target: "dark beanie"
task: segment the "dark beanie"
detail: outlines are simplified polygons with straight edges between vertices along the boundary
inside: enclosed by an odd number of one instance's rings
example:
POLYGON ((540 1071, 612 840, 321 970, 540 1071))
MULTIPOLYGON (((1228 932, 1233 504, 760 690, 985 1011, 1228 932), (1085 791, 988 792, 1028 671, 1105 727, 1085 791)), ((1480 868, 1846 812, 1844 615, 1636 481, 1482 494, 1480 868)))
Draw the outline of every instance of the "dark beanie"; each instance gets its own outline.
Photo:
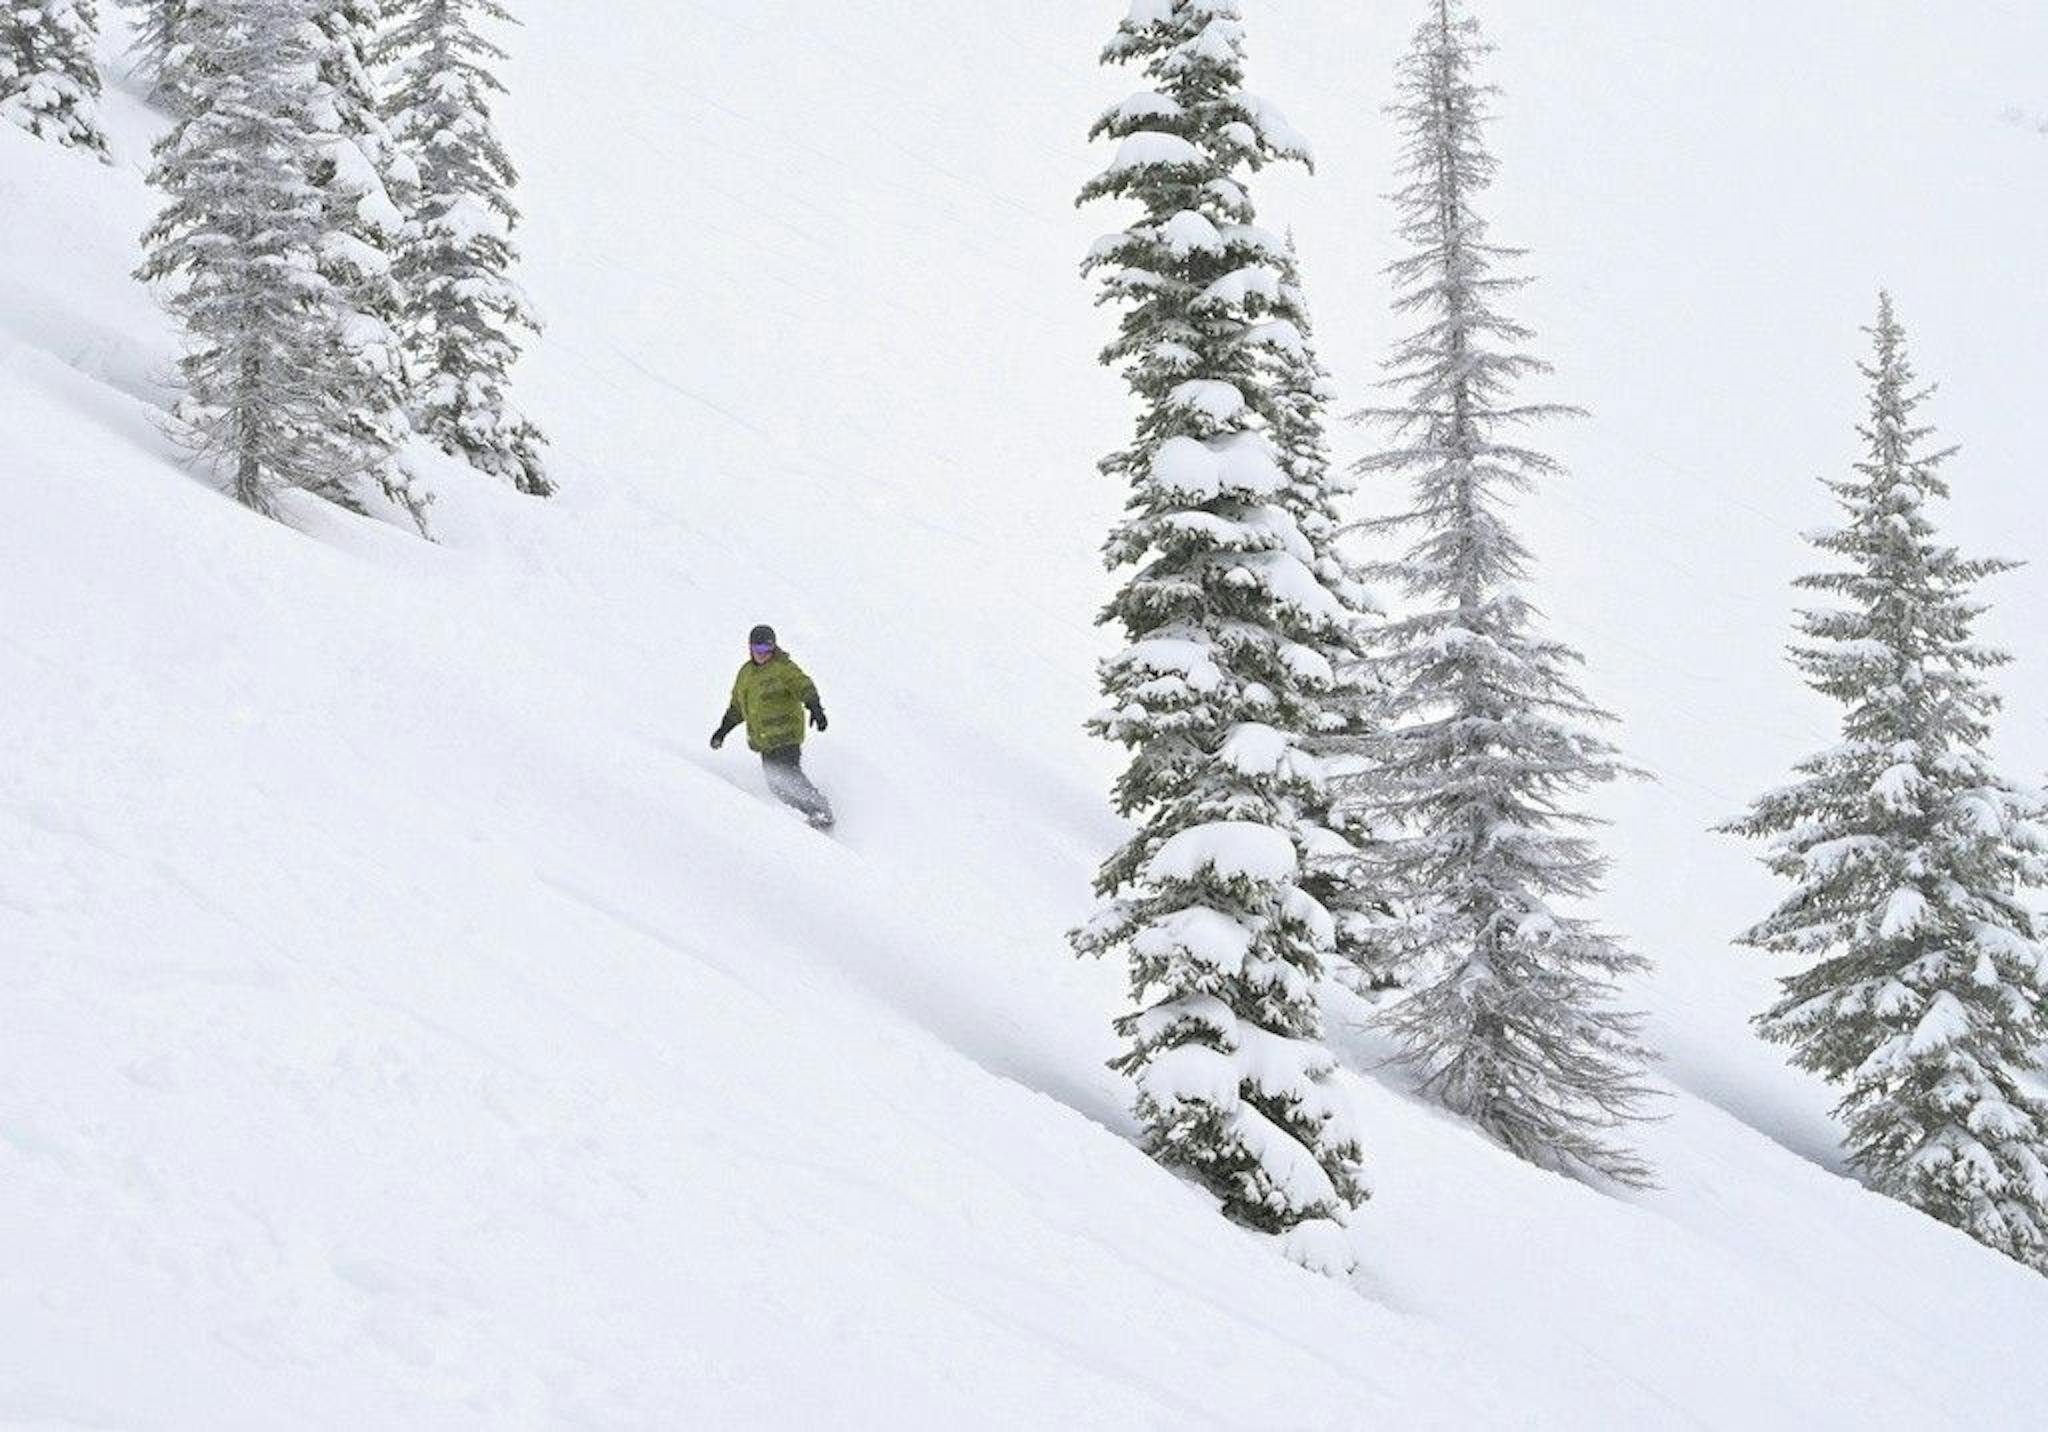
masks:
POLYGON ((750 634, 749 644, 753 646, 766 645, 775 645, 777 641, 776 633, 772 627, 766 624, 755 625, 750 634))

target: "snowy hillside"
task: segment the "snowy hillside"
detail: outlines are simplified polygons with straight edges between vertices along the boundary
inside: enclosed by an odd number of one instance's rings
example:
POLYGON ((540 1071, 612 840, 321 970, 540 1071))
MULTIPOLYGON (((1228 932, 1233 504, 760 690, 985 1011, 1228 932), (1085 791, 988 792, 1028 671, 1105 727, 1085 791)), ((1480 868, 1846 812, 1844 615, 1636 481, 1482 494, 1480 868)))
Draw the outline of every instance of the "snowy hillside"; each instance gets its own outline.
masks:
MULTIPOLYGON (((1383 1050, 1348 1032, 1375 1196, 1355 1220, 1361 1271, 1346 1285, 1290 1267, 1134 1148, 1109 1018, 1125 1004, 1121 971, 1070 957, 1094 864, 1119 836, 1105 797, 1114 754, 1090 741, 1101 540, 1118 496, 1093 470, 1129 419, 1077 261, 1106 219, 1070 204, 1092 166, 1086 123, 1129 86, 1092 63, 1122 5, 800 0, 529 0, 502 118, 522 175, 524 280, 550 327, 520 371, 520 401, 551 433, 560 497, 536 503, 457 468, 437 475, 436 544, 306 503, 271 524, 193 481, 157 424, 176 338, 132 273, 153 203, 140 178, 155 120, 117 84, 112 169, 0 128, 0 1425, 34 1427, 973 1426, 2025 1428, 2048 1424, 2048 1283, 1843 1177, 1826 1093, 1748 1033, 1775 969, 1727 942, 1775 893, 1740 845, 1704 833, 1828 736, 1832 719, 1779 660, 1820 486, 1850 459, 1860 335, 1881 282, 1896 292, 1960 459, 1950 528, 1965 547, 2039 556, 2048 407, 2039 402, 2048 140, 2008 115, 2038 110, 2048 13, 1987 0, 1718 7, 1496 0, 1500 237, 1535 250, 1526 310, 1558 363, 1557 396, 1595 410, 1554 444, 1576 473, 1528 507, 1550 610, 1658 782, 1611 796, 1617 867, 1604 911, 1657 965, 1643 989, 1670 1115, 1643 1135, 1664 1187, 1617 1198, 1524 1166, 1372 1070, 1383 1050), (817 677, 834 720, 809 759, 842 816, 828 840, 772 804, 744 752, 707 750, 750 624, 767 620, 817 677)), ((1389 341, 1386 92, 1409 7, 1344 0, 1248 3, 1255 80, 1317 144, 1318 176, 1274 177, 1262 208, 1297 233, 1338 381, 1360 403, 1389 341)), ((2016 773, 2048 769, 2048 571, 2001 578, 1989 635, 2018 651, 2002 754, 2016 773)))

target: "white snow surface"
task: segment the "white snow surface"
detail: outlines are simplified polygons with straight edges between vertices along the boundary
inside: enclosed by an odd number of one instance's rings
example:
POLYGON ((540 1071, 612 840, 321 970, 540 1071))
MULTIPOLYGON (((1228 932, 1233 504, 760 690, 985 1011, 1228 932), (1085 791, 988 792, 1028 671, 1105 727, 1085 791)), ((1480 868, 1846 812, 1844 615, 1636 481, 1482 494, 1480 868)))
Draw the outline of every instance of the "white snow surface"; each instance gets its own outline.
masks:
POLYGON ((1288 483, 1269 439, 1260 432, 1234 432, 1205 441, 1183 436, 1169 437, 1154 454, 1149 474, 1152 483, 1167 493, 1194 503, 1224 496, 1254 498, 1273 495, 1288 483))
POLYGON ((1294 736, 1290 733, 1263 723, 1248 722, 1234 728, 1217 754, 1217 760, 1248 775, 1270 776, 1279 771, 1283 763, 1295 757, 1297 749, 1294 736))
MULTIPOLYGON (((1425 1427, 2028 1428, 2048 1424, 2048 1283, 1846 1179, 1824 1091, 1748 1034, 1774 965, 1725 943, 1778 893, 1744 848, 1701 833, 1833 739, 1832 716, 1781 663, 1804 527, 1828 516, 1813 473, 1843 473, 1861 393, 1852 368, 1880 281, 1895 287, 1959 459, 1948 531, 1974 552, 2044 528, 2037 334, 2048 326, 2032 248, 1985 241, 2048 219, 2048 139, 1998 116, 2039 106, 2040 7, 1820 0, 1793 8, 1489 3, 1503 101, 1495 237, 1532 247, 1541 282, 1515 299, 1559 367, 1556 396, 1598 411, 1550 444, 1575 470, 1525 506, 1544 604, 1661 782, 1608 795, 1616 870, 1600 915, 1658 961, 1637 988, 1674 1097, 1642 1138, 1663 1188, 1618 1196, 1526 1168, 1400 1086, 1355 1002, 1331 1010, 1376 1194, 1345 1231, 1361 1266, 1345 1281, 1297 1269, 1135 1149, 1108 1019, 1127 1007, 1122 969, 1068 955, 1093 867, 1119 836, 1105 793, 1117 756, 1078 729, 1095 702, 1097 547, 1120 502, 1092 463, 1128 436, 1125 397, 1092 360, 1110 328, 1073 269, 1105 217, 1069 203, 1105 155, 1081 134, 1131 83, 1091 64, 1121 6, 937 7, 905 0, 622 0, 524 6, 502 119, 525 178, 522 280, 550 319, 517 394, 552 433, 560 499, 537 504, 451 470, 436 474, 439 545, 301 504, 267 524, 194 481, 159 432, 174 337, 133 281, 150 122, 123 85, 108 96, 117 168, 0 130, 0 1425, 36 1427, 1425 1427), (834 714, 808 763, 843 815, 831 840, 769 803, 745 753, 704 749, 751 622, 777 622, 834 714)), ((1320 176, 1261 175, 1261 218, 1298 234, 1325 357, 1361 403, 1387 347, 1387 81, 1412 15, 1344 0, 1273 0, 1248 14, 1253 79, 1317 142, 1320 176)), ((2000 579, 1988 636, 2019 650, 2001 756, 2020 777, 2043 768, 2046 568, 2000 579)), ((1159 648, 1160 668, 1202 676, 1202 654, 1159 648)))
MULTIPOLYGON (((1147 881, 1190 880, 1211 869, 1220 878, 1244 877, 1257 881, 1289 880, 1297 871, 1297 854, 1287 834, 1276 827, 1247 821, 1221 821, 1190 827, 1168 838, 1151 857, 1146 869, 1147 881)), ((1251 728, 1255 745, 1257 731, 1270 732, 1272 728, 1251 728)))
POLYGON ((1111 172, 1151 166, 1198 166, 1202 161, 1200 152, 1191 143, 1177 135, 1163 131, 1142 130, 1131 133, 1121 140, 1114 158, 1107 168, 1111 172))
POLYGON ((1198 251, 1219 251, 1223 246, 1223 238, 1212 221, 1198 211, 1184 210, 1175 214, 1160 229, 1161 240, 1178 256, 1198 251))

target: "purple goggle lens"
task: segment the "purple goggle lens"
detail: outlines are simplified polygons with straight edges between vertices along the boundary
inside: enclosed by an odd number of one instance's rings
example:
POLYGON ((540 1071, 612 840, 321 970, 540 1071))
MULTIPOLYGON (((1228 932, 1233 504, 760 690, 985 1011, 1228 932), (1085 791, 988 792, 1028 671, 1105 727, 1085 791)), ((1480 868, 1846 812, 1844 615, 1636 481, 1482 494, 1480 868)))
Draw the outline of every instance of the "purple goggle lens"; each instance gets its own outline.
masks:
POLYGON ((750 644, 750 651, 756 655, 770 655, 777 649, 773 643, 766 644, 750 644))

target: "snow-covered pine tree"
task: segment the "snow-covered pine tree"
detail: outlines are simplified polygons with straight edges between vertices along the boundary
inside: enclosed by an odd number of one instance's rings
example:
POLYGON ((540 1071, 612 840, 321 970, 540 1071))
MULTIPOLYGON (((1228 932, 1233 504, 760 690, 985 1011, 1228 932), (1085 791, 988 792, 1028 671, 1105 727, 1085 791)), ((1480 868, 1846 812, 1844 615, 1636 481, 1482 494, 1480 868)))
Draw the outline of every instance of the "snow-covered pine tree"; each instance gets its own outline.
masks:
POLYGON ((172 64, 172 55, 179 41, 182 14, 187 0, 123 0, 135 14, 135 33, 130 53, 133 58, 133 74, 150 86, 151 100, 171 108, 175 102, 166 83, 172 64))
POLYGON ((346 309, 319 267, 327 235, 325 197, 312 177, 329 156, 322 112, 330 107, 317 77, 319 35, 310 22, 310 0, 187 0, 173 79, 185 101, 177 125, 157 144, 151 181, 168 196, 165 209, 145 236, 147 256, 139 277, 162 284, 166 302, 187 331, 179 419, 183 440, 222 473, 237 500, 271 516, 279 490, 299 487, 356 509, 352 488, 365 463, 349 436, 353 387, 343 356, 346 309))
POLYGON ((96 61, 97 21, 93 0, 0 0, 0 118, 61 146, 85 149, 105 161, 110 159, 106 137, 96 112, 102 87, 96 61))
POLYGON ((517 174, 491 123, 490 95, 505 91, 488 66, 506 55, 479 31, 482 20, 513 21, 499 0, 391 0, 393 21, 378 54, 392 68, 387 114, 391 132, 418 164, 419 189, 397 278, 407 294, 406 344, 414 369, 413 421, 418 430, 442 449, 534 496, 553 492, 542 461, 543 436, 508 401, 510 371, 520 354, 515 331, 539 326, 510 272, 517 255, 510 237, 519 215, 510 198, 517 174))
POLYGON ((1299 737, 1333 675, 1317 644, 1334 640, 1352 614, 1319 580, 1310 544, 1287 507, 1290 478, 1269 432, 1280 416, 1269 381, 1286 246, 1256 225, 1246 177, 1270 161, 1307 155, 1279 114, 1243 92, 1242 23, 1235 0, 1142 0, 1115 32, 1104 62, 1140 65, 1155 87, 1108 111, 1090 133, 1119 141, 1115 158, 1081 198, 1134 200, 1143 214, 1095 246, 1084 270, 1101 277, 1103 301, 1125 308, 1104 362, 1120 368, 1142 408, 1133 442, 1100 465, 1129 486, 1128 510, 1104 549, 1111 569, 1128 574, 1101 619, 1122 628, 1129 645, 1102 669, 1109 707, 1090 728, 1132 751, 1115 802, 1140 827, 1099 873, 1100 910, 1073 938, 1082 954, 1127 953, 1138 1010, 1117 1022, 1132 1047, 1114 1066, 1132 1075, 1152 1155, 1203 1183, 1237 1222, 1280 1236, 1297 1261, 1336 1272, 1352 1262, 1342 1224, 1364 1196, 1359 1138, 1331 1080, 1333 1063, 1321 1046, 1314 987, 1334 938, 1331 917, 1302 887, 1301 808, 1317 798, 1318 768, 1299 737))
POLYGON ((1319 644, 1334 676, 1327 688, 1309 687, 1304 694, 1315 706, 1304 727, 1307 748, 1324 760, 1325 785, 1303 801, 1305 858, 1302 885, 1335 917, 1337 966, 1346 979, 1381 988, 1394 982, 1380 943, 1392 906, 1363 856, 1373 837, 1369 814, 1356 794, 1370 771, 1370 752, 1379 733, 1383 689, 1370 654, 1369 626, 1380 612, 1361 570, 1342 545, 1346 522, 1339 506, 1355 487, 1350 475, 1331 463, 1325 414, 1335 388, 1319 357, 1292 233, 1279 266, 1281 282, 1272 317, 1254 334, 1268 357, 1273 406, 1271 437, 1289 481, 1280 503, 1294 517, 1312 553, 1311 566, 1319 579, 1350 615, 1319 644))
POLYGON ((1409 543, 1402 555, 1367 569, 1407 594, 1410 609, 1378 630, 1390 723, 1374 785, 1380 842, 1373 855, 1405 900, 1404 957, 1416 986, 1389 1018, 1426 1087, 1523 1158, 1556 1169, 1643 1184, 1652 1171, 1611 1137, 1647 1096, 1637 1017, 1613 1008, 1617 979, 1644 962, 1568 906, 1595 893, 1606 865, 1569 798, 1626 770, 1597 727, 1612 719, 1585 696, 1572 675, 1579 653, 1538 633, 1539 615, 1520 592, 1532 559, 1507 522, 1509 498, 1559 470, 1554 460, 1517 442, 1519 428, 1566 410, 1518 401, 1515 387, 1547 366, 1521 349, 1530 332, 1504 314, 1498 301, 1526 281, 1496 271, 1519 252, 1495 246, 1474 206, 1497 168, 1483 141, 1490 90, 1475 80, 1475 61, 1487 50, 1460 0, 1435 0, 1400 68, 1395 108, 1404 142, 1399 233, 1410 252, 1391 266, 1399 311, 1420 324, 1395 350, 1384 385, 1400 402, 1358 415, 1386 426, 1395 445, 1360 462, 1360 473, 1407 475, 1413 505, 1361 529, 1409 543))
POLYGON ((2000 703, 1982 675, 2009 658, 1975 641, 1976 583, 2013 564, 1965 557, 1940 541, 1929 508, 1948 496, 1943 451, 1915 416, 1925 398, 1908 357, 1905 334, 1886 295, 1873 330, 1868 420, 1858 428, 1867 449, 1853 480, 1829 483, 1847 520, 1810 540, 1842 565, 1798 583, 1841 604, 1802 611, 1793 658, 1813 688, 1843 705, 1842 743, 1799 764, 1796 783, 1762 797, 1731 831, 1769 841, 1766 864, 1797 887, 1774 913, 1741 937, 1751 946, 1815 961, 1782 982, 1783 995, 1757 1022, 1765 1037, 1793 1048, 1793 1062, 1847 1089, 1840 1104, 1854 1163, 1877 1189, 2048 1273, 2048 1079, 2039 1068, 2048 949, 2022 895, 2048 877, 2048 838, 2038 797, 2001 781, 1984 753, 2000 703))
POLYGON ((354 391, 347 402, 349 437, 365 461, 365 474, 425 532, 429 498, 423 481, 406 469, 403 448, 413 432, 407 408, 409 387, 400 332, 406 302, 395 271, 407 234, 405 211, 418 193, 417 165, 397 145, 384 122, 370 62, 381 19, 379 0, 313 0, 310 15, 320 39, 318 74, 329 109, 321 116, 327 152, 312 177, 327 201, 320 269, 348 311, 342 355, 354 391))

